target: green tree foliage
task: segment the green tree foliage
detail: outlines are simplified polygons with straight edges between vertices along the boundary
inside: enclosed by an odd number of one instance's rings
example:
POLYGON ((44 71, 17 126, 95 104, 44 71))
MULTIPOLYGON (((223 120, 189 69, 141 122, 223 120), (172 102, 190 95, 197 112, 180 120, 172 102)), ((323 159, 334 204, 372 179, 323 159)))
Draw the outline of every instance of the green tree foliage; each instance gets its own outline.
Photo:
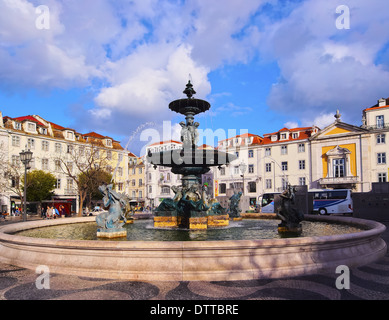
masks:
POLYGON ((34 170, 27 173, 27 201, 37 201, 41 202, 41 201, 50 199, 53 194, 53 189, 54 191, 56 181, 56 177, 52 174, 41 170, 34 170))

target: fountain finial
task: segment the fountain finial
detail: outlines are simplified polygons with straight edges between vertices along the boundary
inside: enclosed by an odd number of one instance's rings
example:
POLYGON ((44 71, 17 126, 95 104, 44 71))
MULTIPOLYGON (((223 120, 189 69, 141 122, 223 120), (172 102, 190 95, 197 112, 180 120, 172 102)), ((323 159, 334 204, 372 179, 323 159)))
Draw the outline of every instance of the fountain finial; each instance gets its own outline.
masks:
POLYGON ((185 93, 187 95, 188 99, 191 99, 194 94, 196 94, 195 89, 194 91, 193 86, 190 81, 189 79, 188 82, 184 91, 182 92, 185 93))

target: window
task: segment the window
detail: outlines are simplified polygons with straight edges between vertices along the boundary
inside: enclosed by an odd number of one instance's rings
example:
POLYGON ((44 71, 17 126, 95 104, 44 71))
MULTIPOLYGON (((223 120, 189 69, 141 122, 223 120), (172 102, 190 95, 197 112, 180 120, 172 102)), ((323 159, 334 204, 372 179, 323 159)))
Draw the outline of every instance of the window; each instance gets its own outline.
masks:
POLYGON ((285 140, 287 138, 287 134, 286 133, 282 133, 281 136, 281 140, 285 140))
POLYGON ((143 183, 142 179, 139 179, 139 185, 140 187, 144 184, 143 183))
POLYGON ((377 156, 377 163, 380 164, 386 164, 386 154, 385 152, 383 153, 378 153, 377 156))
POLYGON ((123 159, 123 154, 119 154, 118 156, 118 160, 120 163, 123 159))
POLYGON ((299 180, 299 185, 302 186, 306 185, 306 178, 304 177, 300 177, 299 180))
POLYGON ((42 159, 42 170, 49 170, 49 160, 47 159, 42 159))
POLYGON ((256 191, 256 182, 249 182, 248 184, 248 188, 250 193, 255 193, 256 191))
POLYGON ((293 133, 292 136, 293 139, 297 139, 299 135, 298 133, 293 133))
POLYGON ((376 143, 379 144, 385 144, 385 134, 378 134, 376 137, 376 143))
POLYGON ((138 173, 141 174, 142 174, 142 168, 138 168, 138 173))
POLYGON ((55 184, 55 188, 57 189, 61 189, 61 179, 57 179, 55 184))
POLYGON ((220 175, 224 176, 225 174, 225 167, 221 167, 223 168, 220 168, 220 175))
POLYGON ((29 130, 27 131, 34 132, 36 131, 36 124, 34 123, 28 122, 27 128, 29 130))
POLYGON ((69 173, 73 173, 73 162, 67 162, 67 168, 69 173))
POLYGON ((11 187, 14 188, 19 188, 19 178, 15 177, 11 177, 11 187))
POLYGON ((35 139, 31 138, 28 138, 28 144, 27 142, 28 146, 28 149, 35 149, 35 139))
POLYGON ((387 174, 385 173, 378 173, 378 182, 387 182, 387 174))
POLYGON ((288 169, 288 162, 286 161, 281 163, 282 171, 287 171, 288 169))
POLYGON ((49 142, 47 141, 42 141, 42 151, 49 151, 49 142))
POLYGON ((337 178, 341 177, 345 177, 345 160, 343 159, 334 159, 333 162, 333 177, 337 177, 337 178))
POLYGON ((248 153, 248 158, 253 158, 254 157, 254 153, 253 150, 249 150, 248 153))
POLYGON ((282 178, 282 189, 285 190, 287 189, 288 185, 288 180, 286 178, 282 178))
POLYGON ((235 152, 236 157, 240 158, 239 157, 239 152, 235 152))
POLYGON ((272 168, 271 163, 266 163, 265 166, 265 171, 267 172, 271 172, 272 171, 271 168, 272 168))
POLYGON ((149 193, 152 193, 152 186, 150 184, 149 189, 149 193))
POLYGON ((107 158, 108 160, 112 160, 112 152, 111 151, 107 151, 107 158))
POLYGON ((287 146, 281 146, 281 153, 282 155, 286 155, 287 153, 287 146))
POLYGON ((305 144, 304 143, 300 143, 298 146, 298 152, 301 153, 305 152, 305 144))
POLYGON ((252 164, 251 163, 248 167, 248 173, 254 173, 254 165, 252 164))
POLYGON ((67 145, 67 153, 72 153, 73 151, 73 146, 71 145, 67 145))
POLYGON ((170 194, 170 187, 165 186, 161 188, 161 194, 167 195, 170 194))
POLYGON ((124 168, 120 167, 118 169, 118 174, 121 178, 123 175, 123 169, 124 168))
POLYGON ((111 147, 112 145, 112 140, 108 139, 106 139, 106 146, 111 147))
POLYGON ((142 190, 139 190, 138 196, 140 197, 138 198, 142 198, 143 196, 142 190))
POLYGON ((132 198, 136 198, 136 191, 132 191, 132 198))
POLYGON ((19 130, 21 130, 21 123, 17 122, 14 122, 14 129, 19 130))
POLYGON ((267 148, 265 148, 265 156, 271 156, 271 148, 269 147, 267 148))
POLYGON ((70 140, 73 140, 74 138, 74 133, 71 131, 67 131, 66 134, 66 138, 70 140))
POLYGON ((123 191, 123 183, 118 183, 118 191, 123 191))
POLYGON ((219 186, 220 192, 221 194, 225 194, 226 192, 226 184, 225 183, 221 183, 219 186))
POLYGON ((19 167, 21 165, 20 158, 20 157, 16 155, 12 155, 12 161, 11 159, 12 166, 17 167, 19 167))
POLYGON ((239 174, 239 166, 234 166, 234 174, 239 174))
POLYGON ((20 137, 18 136, 12 136, 12 146, 16 147, 20 147, 20 137))
POLYGON ((305 168, 305 160, 299 160, 299 168, 300 170, 304 170, 305 168))
POLYGON ((55 143, 55 152, 57 153, 61 153, 62 151, 62 147, 60 143, 55 143))
POLYGON ((266 179, 265 182, 265 188, 267 189, 271 189, 272 187, 272 180, 270 179, 266 179))
POLYGON ((55 171, 61 171, 61 161, 60 160, 56 160, 54 161, 55 165, 55 171))
POLYGON ((132 186, 136 186, 136 180, 134 179, 132 179, 132 186))
POLYGON ((376 116, 376 124, 377 128, 384 128, 384 115, 378 115, 380 116, 376 116))
POLYGON ((69 178, 67 180, 67 189, 69 190, 73 188, 73 179, 69 178))

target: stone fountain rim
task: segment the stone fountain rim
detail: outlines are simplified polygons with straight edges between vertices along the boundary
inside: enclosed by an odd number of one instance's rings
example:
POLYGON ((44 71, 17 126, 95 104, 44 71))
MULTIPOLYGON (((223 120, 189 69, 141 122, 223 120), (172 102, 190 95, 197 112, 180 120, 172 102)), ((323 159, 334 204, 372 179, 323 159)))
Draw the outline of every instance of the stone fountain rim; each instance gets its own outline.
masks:
POLYGON ((334 271, 337 266, 344 265, 355 267, 368 264, 385 256, 387 249, 386 242, 378 236, 385 231, 385 226, 374 221, 344 217, 306 217, 306 220, 327 221, 350 224, 367 230, 355 233, 330 236, 281 239, 194 241, 171 242, 167 241, 108 241, 51 239, 24 237, 8 233, 43 226, 77 223, 92 222, 96 217, 82 217, 51 220, 45 220, 17 223, 0 227, 0 262, 34 270, 41 265, 49 267, 50 272, 63 274, 96 278, 142 281, 223 281, 264 279, 306 275, 334 271))
POLYGON ((200 246, 202 250, 206 248, 220 248, 220 244, 227 247, 241 248, 250 247, 254 245, 261 247, 281 247, 293 245, 321 244, 344 241, 362 239, 378 236, 383 233, 386 229, 385 225, 375 221, 350 217, 328 216, 319 216, 309 215, 304 218, 307 221, 330 222, 348 225, 364 229, 360 232, 334 235, 292 238, 241 240, 220 240, 198 241, 120 241, 78 240, 38 238, 20 236, 13 233, 36 228, 61 225, 92 222, 95 221, 96 217, 84 217, 31 221, 11 224, 0 227, 0 242, 20 244, 28 243, 31 246, 37 246, 70 248, 87 247, 92 249, 123 250, 133 250, 136 248, 144 249, 156 247, 166 249, 182 248, 195 250, 200 246))

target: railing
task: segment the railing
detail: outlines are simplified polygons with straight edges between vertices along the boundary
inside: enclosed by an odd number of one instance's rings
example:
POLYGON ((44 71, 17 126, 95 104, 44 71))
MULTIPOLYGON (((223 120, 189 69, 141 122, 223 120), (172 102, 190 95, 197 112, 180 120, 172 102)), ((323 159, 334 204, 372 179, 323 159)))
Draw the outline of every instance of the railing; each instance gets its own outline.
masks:
POLYGON ((73 188, 67 188, 64 190, 64 194, 67 196, 73 195, 77 195, 77 189, 73 188))
POLYGON ((376 125, 366 126, 368 125, 363 125, 362 128, 364 128, 368 130, 372 130, 387 129, 389 128, 389 123, 383 123, 385 124, 376 125))

